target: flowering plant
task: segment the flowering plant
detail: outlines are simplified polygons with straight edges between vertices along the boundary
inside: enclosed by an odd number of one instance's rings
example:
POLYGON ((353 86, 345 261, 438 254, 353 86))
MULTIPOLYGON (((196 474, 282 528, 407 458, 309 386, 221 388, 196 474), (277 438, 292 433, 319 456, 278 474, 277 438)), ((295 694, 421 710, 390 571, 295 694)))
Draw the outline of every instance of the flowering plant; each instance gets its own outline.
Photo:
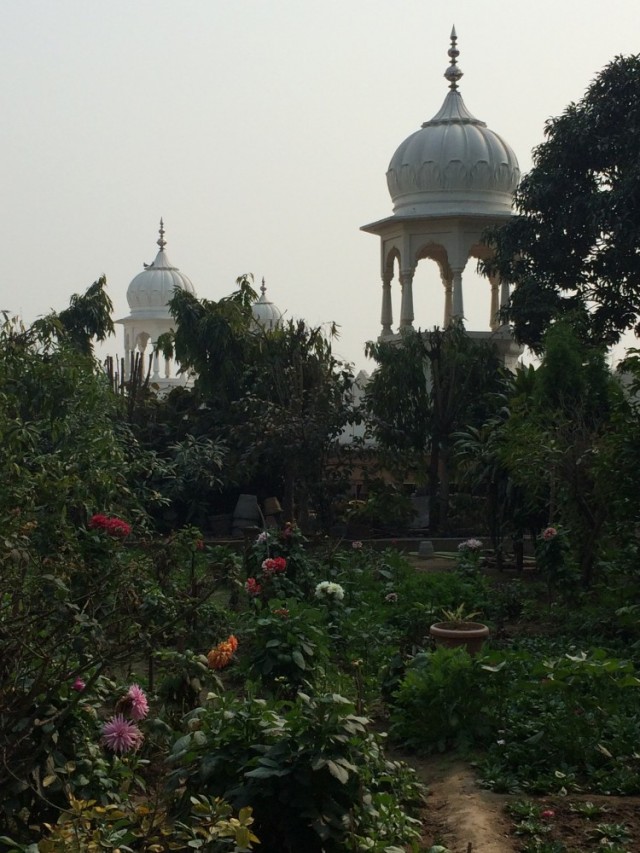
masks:
POLYGON ((481 567, 483 543, 479 539, 471 538, 462 542, 458 546, 458 556, 457 569, 461 574, 470 575, 475 575, 481 567))
POLYGON ((208 653, 207 658, 208 666, 212 669, 220 670, 226 667, 231 661, 235 652, 238 647, 238 643, 237 639, 234 635, 230 635, 226 640, 221 642, 208 653))
POLYGON ((340 584, 328 581, 325 581, 318 583, 315 589, 315 596, 319 599, 326 599, 338 601, 342 601, 344 598, 344 589, 340 584))
POLYGON ((94 514, 89 521, 88 526, 91 529, 95 529, 100 530, 115 538, 121 537, 123 538, 131 534, 132 528, 130 524, 116 517, 111 517, 100 514, 94 514))
POLYGON ((140 721, 148 715, 149 709, 147 697, 142 689, 139 685, 134 683, 128 689, 127 693, 119 701, 116 706, 116 711, 127 713, 130 718, 136 721, 140 721))
POLYGON ((260 583, 253 577, 247 579, 245 586, 245 590, 250 596, 255 597, 259 596, 262 591, 262 587, 260 583))
POLYGON ((137 684, 132 684, 116 705, 116 713, 102 726, 102 744, 113 752, 121 754, 138 751, 144 740, 144 736, 136 723, 148 715, 149 709, 147 697, 141 687, 137 684))
POLYGON ((478 552, 483 548, 483 544, 479 539, 471 538, 463 542, 458 545, 458 551, 463 552, 478 552))
POLYGON ((570 565, 570 555, 569 550, 568 531, 558 526, 548 526, 538 536, 535 546, 536 567, 546 579, 550 595, 552 587, 564 587, 568 590, 573 588, 575 577, 575 567, 570 565))
POLYGON ((261 565, 264 577, 268 578, 276 574, 286 572, 287 560, 282 557, 277 557, 275 558, 268 558, 263 561, 261 565))
POLYGON ((279 618, 285 619, 289 618, 290 614, 290 610, 287 608, 281 607, 272 609, 272 614, 281 617, 279 618))
POLYGON ((127 752, 134 752, 139 749, 144 739, 144 735, 135 723, 127 719, 121 714, 116 714, 103 725, 102 732, 102 743, 108 748, 114 752, 123 754, 127 752))

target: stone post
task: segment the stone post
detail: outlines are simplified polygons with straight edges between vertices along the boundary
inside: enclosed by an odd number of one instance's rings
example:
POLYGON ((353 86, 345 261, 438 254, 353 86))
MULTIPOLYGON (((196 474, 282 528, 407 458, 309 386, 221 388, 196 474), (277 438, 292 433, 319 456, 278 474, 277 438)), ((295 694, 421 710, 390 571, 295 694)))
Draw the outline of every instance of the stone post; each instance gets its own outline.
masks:
POLYGON ((381 323, 382 327, 381 336, 383 338, 392 336, 392 330, 393 316, 391 294, 391 282, 392 276, 387 276, 383 277, 382 292, 381 323))
POLYGON ((414 317, 412 285, 414 270, 400 270, 400 281, 402 289, 402 297, 400 323, 400 328, 412 328, 414 317))

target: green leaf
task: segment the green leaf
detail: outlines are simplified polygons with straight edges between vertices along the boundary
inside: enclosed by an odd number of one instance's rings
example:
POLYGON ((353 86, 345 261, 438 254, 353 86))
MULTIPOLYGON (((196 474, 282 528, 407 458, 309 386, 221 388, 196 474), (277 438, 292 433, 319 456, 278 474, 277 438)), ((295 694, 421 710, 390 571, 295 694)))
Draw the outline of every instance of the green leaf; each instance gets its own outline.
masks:
POLYGON ((304 658, 299 650, 295 649, 292 654, 292 658, 295 664, 302 670, 306 670, 306 664, 304 658))
POLYGON ((188 734, 177 740, 174 744, 172 749, 172 753, 175 754, 184 750, 188 749, 191 743, 192 735, 188 734))
POLYGON ((349 773, 342 767, 337 764, 334 761, 330 760, 326 762, 329 771, 335 778, 343 784, 346 784, 349 778, 349 773))

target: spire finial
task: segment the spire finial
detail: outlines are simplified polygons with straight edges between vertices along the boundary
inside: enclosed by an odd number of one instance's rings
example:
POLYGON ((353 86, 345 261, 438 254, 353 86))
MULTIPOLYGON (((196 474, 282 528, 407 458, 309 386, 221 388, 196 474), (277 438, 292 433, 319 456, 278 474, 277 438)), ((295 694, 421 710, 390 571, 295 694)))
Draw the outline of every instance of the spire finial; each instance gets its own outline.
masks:
POLYGON ((164 238, 164 232, 165 234, 163 220, 162 218, 160 219, 159 238, 157 244, 160 248, 161 251, 163 251, 165 246, 166 246, 166 242, 164 238))
POLYGON ((453 25, 450 37, 451 42, 451 46, 448 51, 448 55, 450 58, 450 64, 444 74, 445 78, 450 81, 450 89, 454 91, 458 89, 458 81, 463 75, 463 73, 457 65, 457 58, 459 55, 459 51, 456 46, 457 40, 457 36, 455 26, 453 25))
POLYGON ((263 296, 264 296, 266 292, 266 288, 265 279, 263 275, 261 283, 261 287, 260 289, 263 296))

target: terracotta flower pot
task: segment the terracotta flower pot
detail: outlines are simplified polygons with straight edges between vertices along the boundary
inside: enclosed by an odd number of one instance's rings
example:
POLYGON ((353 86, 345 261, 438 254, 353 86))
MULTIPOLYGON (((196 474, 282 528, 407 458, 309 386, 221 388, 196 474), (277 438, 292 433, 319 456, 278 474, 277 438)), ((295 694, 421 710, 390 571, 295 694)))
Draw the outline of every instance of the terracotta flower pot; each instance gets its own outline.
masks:
POLYGON ((430 626, 430 634, 434 639, 437 645, 447 647, 465 647, 468 652, 473 655, 479 652, 490 632, 488 626, 477 622, 467 621, 469 622, 439 622, 430 626))

